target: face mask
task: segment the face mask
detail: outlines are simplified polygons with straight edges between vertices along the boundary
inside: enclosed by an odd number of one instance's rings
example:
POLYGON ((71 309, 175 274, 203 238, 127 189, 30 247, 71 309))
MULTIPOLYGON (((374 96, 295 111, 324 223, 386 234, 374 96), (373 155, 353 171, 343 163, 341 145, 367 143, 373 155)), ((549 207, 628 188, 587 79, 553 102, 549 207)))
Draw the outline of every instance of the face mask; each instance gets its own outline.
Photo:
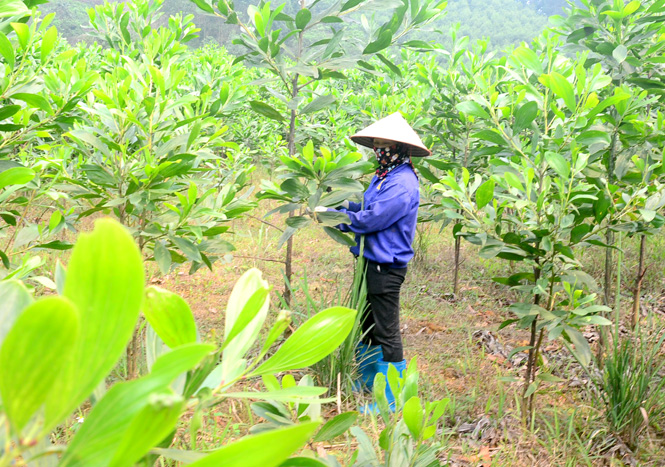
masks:
POLYGON ((378 178, 382 179, 393 169, 405 163, 411 164, 411 161, 407 151, 407 146, 397 143, 385 148, 373 148, 379 166, 376 172, 378 178))

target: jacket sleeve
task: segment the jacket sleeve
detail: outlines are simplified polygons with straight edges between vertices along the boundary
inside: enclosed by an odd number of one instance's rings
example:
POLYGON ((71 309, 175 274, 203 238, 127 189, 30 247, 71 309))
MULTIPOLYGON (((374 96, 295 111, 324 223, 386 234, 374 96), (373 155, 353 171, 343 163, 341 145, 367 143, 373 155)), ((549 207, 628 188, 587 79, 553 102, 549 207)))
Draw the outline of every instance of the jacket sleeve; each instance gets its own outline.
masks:
POLYGON ((349 201, 349 208, 346 210, 348 211, 356 213, 360 211, 361 209, 361 203, 357 203, 349 201))
POLYGON ((380 197, 366 207, 366 209, 355 212, 343 209, 339 210, 348 214, 351 224, 339 224, 338 229, 345 232, 351 232, 359 234, 367 234, 383 230, 387 228, 393 224, 407 213, 411 202, 411 198, 406 190, 400 184, 386 187, 380 197))

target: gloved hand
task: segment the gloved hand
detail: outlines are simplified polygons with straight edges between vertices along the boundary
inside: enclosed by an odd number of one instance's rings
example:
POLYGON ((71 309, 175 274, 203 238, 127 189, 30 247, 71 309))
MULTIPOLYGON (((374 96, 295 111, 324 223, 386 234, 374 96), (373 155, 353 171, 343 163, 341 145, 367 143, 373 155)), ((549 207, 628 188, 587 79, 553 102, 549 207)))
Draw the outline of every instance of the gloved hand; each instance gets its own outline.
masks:
POLYGON ((318 218, 317 213, 326 212, 328 211, 328 208, 323 206, 316 206, 313 211, 308 207, 306 207, 306 214, 310 216, 313 219, 318 222, 320 222, 318 218))
POLYGON ((344 200, 340 205, 339 207, 341 207, 348 210, 350 205, 348 200, 344 200))

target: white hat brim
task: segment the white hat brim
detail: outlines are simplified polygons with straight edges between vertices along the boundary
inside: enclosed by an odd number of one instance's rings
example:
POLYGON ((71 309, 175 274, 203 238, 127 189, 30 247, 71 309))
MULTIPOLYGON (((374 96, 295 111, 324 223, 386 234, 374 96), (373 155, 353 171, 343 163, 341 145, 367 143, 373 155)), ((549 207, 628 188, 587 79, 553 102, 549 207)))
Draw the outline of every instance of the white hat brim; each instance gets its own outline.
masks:
POLYGON ((398 111, 376 122, 350 137, 355 143, 366 147, 373 148, 373 140, 376 138, 389 140, 405 144, 410 148, 410 155, 416 157, 426 157, 431 155, 431 151, 425 147, 419 137, 398 111))

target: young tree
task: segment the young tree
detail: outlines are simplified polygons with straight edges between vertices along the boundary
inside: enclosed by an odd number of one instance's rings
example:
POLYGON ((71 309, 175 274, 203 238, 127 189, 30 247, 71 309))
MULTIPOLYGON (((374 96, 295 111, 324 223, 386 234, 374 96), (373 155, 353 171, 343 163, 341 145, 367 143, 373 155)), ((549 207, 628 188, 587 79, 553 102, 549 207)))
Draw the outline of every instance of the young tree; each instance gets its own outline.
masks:
MULTIPOLYGON (((440 15, 447 3, 436 0, 349 0, 326 6, 319 0, 300 0, 298 9, 292 12, 287 9, 287 2, 273 7, 269 1, 248 8, 248 18, 244 19, 229 0, 212 3, 207 0, 192 0, 199 8, 222 19, 229 24, 237 24, 241 30, 240 35, 234 42, 244 48, 245 53, 237 58, 250 66, 265 68, 275 77, 265 84, 267 91, 281 102, 276 108, 263 101, 250 101, 251 108, 259 114, 285 124, 288 157, 294 158, 302 138, 298 120, 304 115, 320 111, 334 104, 331 94, 317 92, 314 86, 318 81, 345 79, 343 71, 366 63, 367 59, 393 45, 406 42, 405 36, 409 31, 428 24, 440 15), (364 31, 360 32, 350 26, 351 18, 357 19, 360 15, 364 31), (371 20, 360 13, 373 13, 371 20)), ((292 274, 293 239, 289 237, 286 241, 285 273, 288 282, 292 274)), ((284 296, 286 303, 290 301, 290 290, 285 286, 284 296)))

